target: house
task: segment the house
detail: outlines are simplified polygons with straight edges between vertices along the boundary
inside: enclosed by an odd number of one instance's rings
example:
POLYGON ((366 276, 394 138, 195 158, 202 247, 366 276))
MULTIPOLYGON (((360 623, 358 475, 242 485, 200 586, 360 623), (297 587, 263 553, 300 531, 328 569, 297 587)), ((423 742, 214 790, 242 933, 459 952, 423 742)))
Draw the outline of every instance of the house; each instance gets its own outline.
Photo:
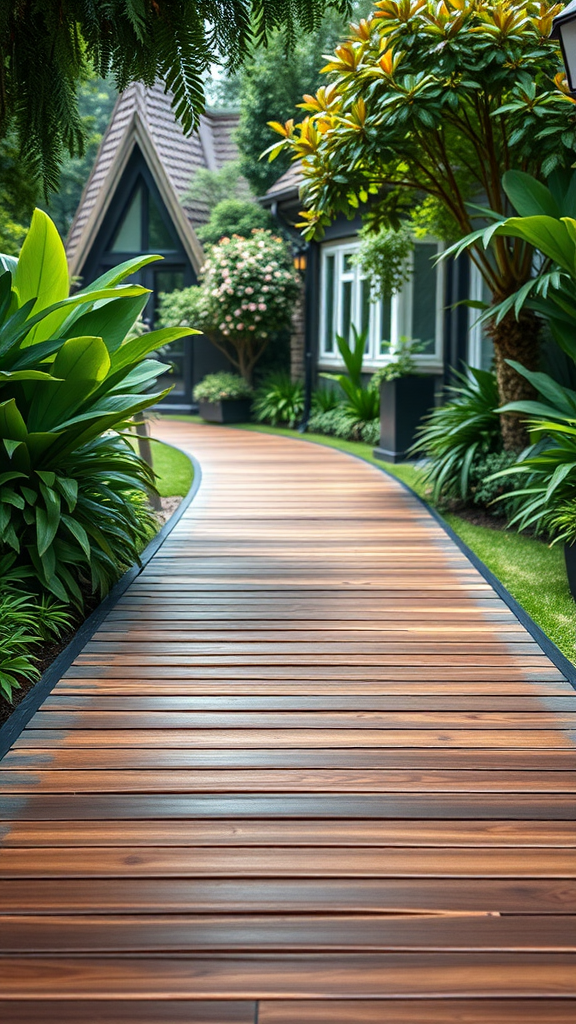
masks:
MULTIPOLYGON (((70 230, 66 246, 71 274, 87 284, 109 268, 135 255, 152 252, 162 255, 164 260, 143 269, 136 278, 153 292, 144 316, 149 325, 154 325, 159 294, 194 284, 203 262, 203 251, 195 230, 208 220, 208 210, 203 204, 187 198, 187 191, 195 171, 200 168, 217 169, 237 155, 233 134, 238 118, 234 113, 209 111, 201 118, 198 131, 189 137, 185 136, 171 108, 171 100, 159 83, 150 89, 135 83, 119 96, 70 230)), ((192 387, 208 373, 230 367, 225 357, 204 337, 191 336, 173 344, 170 349, 174 389, 167 402, 173 407, 190 408, 192 387)))
MULTIPOLYGON (((292 375, 313 381, 319 371, 331 371, 343 365, 336 342, 336 333, 349 337, 352 324, 369 333, 363 369, 370 374, 390 360, 388 341, 392 347, 403 337, 418 339, 425 346, 415 357, 421 371, 437 375, 439 382, 447 378, 450 367, 460 367, 463 362, 488 369, 492 360, 492 347, 489 339, 475 323, 479 312, 461 304, 464 299, 485 299, 480 276, 471 265, 467 256, 434 265, 434 259, 442 249, 442 244, 428 238, 416 240, 412 260, 412 276, 400 293, 386 300, 371 303, 368 283, 350 258, 359 248, 358 232, 362 225, 360 217, 349 220, 341 216, 328 226, 322 241, 309 243, 305 251, 306 269, 304 331, 293 336, 291 349, 292 375)), ((293 228, 301 208, 299 193, 302 176, 298 163, 294 163, 271 187, 261 201, 282 222, 298 236, 293 228)))
MULTIPOLYGON (((69 233, 67 249, 71 274, 88 283, 110 267, 134 255, 157 251, 164 260, 143 269, 137 278, 153 292, 144 317, 153 326, 160 294, 194 284, 203 262, 203 250, 195 230, 208 220, 208 208, 186 195, 196 169, 217 169, 237 155, 234 137, 238 114, 208 110, 194 135, 185 136, 171 108, 170 98, 159 83, 150 89, 134 83, 119 97, 69 233)), ((297 266, 305 267, 303 301, 295 312, 291 341, 291 371, 294 378, 307 379, 309 392, 320 371, 331 371, 342 366, 335 334, 349 334, 352 324, 369 332, 364 368, 368 375, 390 359, 387 342, 394 344, 402 337, 418 338, 426 347, 415 357, 422 371, 436 375, 439 385, 447 376, 449 367, 466 362, 478 366, 491 365, 491 343, 473 323, 478 313, 458 304, 468 297, 481 298, 481 279, 470 272, 469 258, 432 264, 442 245, 429 239, 417 240, 413 253, 413 275, 400 294, 387 301, 371 302, 367 281, 349 258, 359 248, 360 217, 349 221, 341 216, 327 228, 324 239, 305 246, 294 225, 299 216, 301 172, 296 162, 275 182, 261 201, 293 235, 297 266)), ((165 405, 188 410, 192 405, 192 388, 208 373, 230 368, 227 359, 204 337, 192 336, 170 346, 174 388, 165 405)))

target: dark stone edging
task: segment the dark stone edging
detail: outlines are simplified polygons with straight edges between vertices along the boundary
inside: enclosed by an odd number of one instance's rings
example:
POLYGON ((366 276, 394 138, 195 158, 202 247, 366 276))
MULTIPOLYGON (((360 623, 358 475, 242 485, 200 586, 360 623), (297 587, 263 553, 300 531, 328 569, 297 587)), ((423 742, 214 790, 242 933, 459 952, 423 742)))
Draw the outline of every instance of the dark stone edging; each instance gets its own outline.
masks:
MULTIPOLYGON (((202 477, 201 468, 197 460, 187 452, 183 452, 192 464, 194 471, 194 478, 190 489, 175 511, 142 552, 139 564, 135 564, 122 576, 109 593, 80 626, 73 638, 41 676, 0 729, 0 760, 4 757, 46 698, 123 595, 131 584, 140 574, 163 544, 193 500, 200 486, 202 477)), ((177 446, 170 446, 182 452, 177 446)))

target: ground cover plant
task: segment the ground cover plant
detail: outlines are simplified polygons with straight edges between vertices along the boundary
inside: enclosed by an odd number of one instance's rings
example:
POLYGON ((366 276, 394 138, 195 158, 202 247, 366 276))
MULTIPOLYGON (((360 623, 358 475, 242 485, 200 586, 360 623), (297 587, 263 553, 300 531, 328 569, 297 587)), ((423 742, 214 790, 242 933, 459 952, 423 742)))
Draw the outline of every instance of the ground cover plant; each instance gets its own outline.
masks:
POLYGON ((228 359, 248 383, 252 383, 253 370, 274 336, 289 328, 293 309, 301 290, 301 281, 292 264, 290 249, 283 240, 269 231, 255 229, 248 238, 237 236, 225 237, 210 249, 201 272, 199 285, 162 295, 160 305, 160 320, 163 325, 189 325, 199 328, 228 359))

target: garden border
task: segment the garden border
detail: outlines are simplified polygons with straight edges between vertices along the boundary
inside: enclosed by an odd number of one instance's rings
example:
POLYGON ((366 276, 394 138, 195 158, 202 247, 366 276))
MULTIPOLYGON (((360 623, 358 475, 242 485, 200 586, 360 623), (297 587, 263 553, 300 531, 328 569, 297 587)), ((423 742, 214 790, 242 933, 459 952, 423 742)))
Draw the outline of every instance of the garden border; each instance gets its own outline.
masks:
POLYGON ((123 595, 161 547, 197 494, 202 480, 201 466, 197 459, 177 446, 170 445, 188 458, 194 468, 194 477, 190 488, 175 511, 143 550, 139 563, 134 563, 121 577, 110 592, 82 623, 73 638, 37 681, 0 729, 0 760, 4 757, 43 702, 123 595))

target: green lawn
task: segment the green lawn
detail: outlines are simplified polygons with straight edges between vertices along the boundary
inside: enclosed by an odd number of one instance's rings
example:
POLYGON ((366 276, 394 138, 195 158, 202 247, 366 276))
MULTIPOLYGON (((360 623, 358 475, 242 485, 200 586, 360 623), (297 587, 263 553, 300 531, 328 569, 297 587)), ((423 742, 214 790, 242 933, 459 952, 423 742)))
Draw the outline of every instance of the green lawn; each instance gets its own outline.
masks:
MULTIPOLYGON (((179 496, 184 497, 188 492, 193 482, 193 464, 183 452, 160 441, 151 440, 153 469, 159 475, 156 483, 161 497, 179 496)), ((135 438, 132 442, 137 451, 137 442, 135 438)))
MULTIPOLYGON (((444 518, 451 527, 495 575, 569 660, 576 662, 576 607, 568 589, 561 546, 550 547, 541 541, 514 532, 474 525, 454 514, 446 514, 444 518)), ((320 443, 360 457, 386 470, 424 497, 425 491, 419 471, 411 464, 394 465, 375 459, 372 453, 372 447, 364 443, 344 441, 337 438, 311 434, 302 435, 293 430, 269 427, 257 424, 239 425, 239 429, 265 432, 320 443)), ((199 421, 198 417, 177 417, 199 421)))

